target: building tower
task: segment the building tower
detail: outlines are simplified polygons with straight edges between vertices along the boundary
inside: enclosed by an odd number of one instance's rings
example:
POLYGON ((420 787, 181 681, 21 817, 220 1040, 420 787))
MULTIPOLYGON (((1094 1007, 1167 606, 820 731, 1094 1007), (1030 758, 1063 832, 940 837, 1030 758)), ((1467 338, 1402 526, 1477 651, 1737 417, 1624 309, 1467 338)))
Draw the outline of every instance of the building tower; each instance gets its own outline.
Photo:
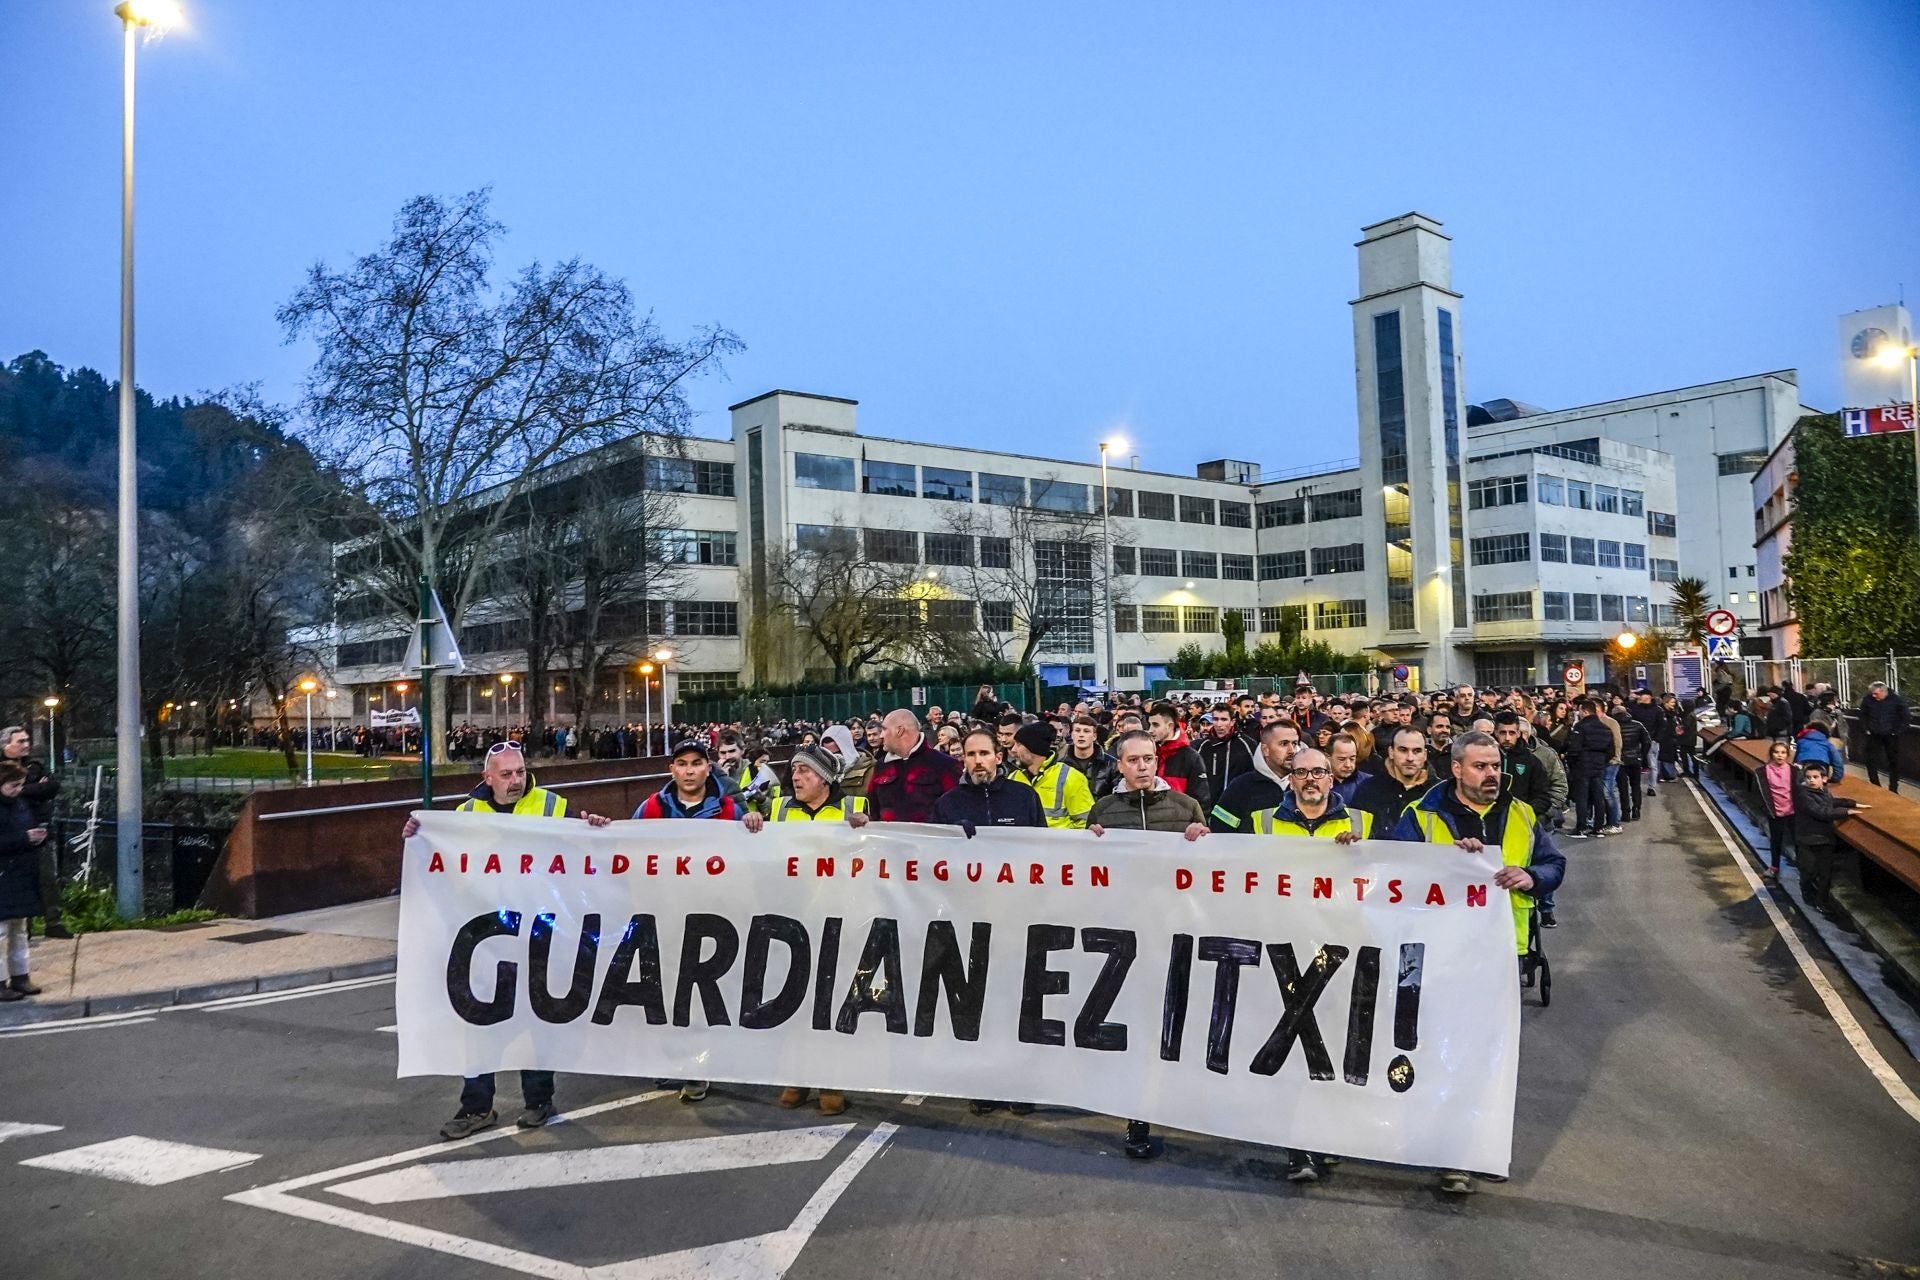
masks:
POLYGON ((1386 548, 1379 564, 1369 563, 1368 618, 1384 652, 1418 670, 1423 687, 1471 677, 1472 659, 1464 646, 1470 637, 1463 517, 1464 389, 1458 339, 1459 295, 1450 288, 1450 242, 1439 222, 1416 212, 1365 227, 1358 247, 1360 295, 1352 302, 1364 512, 1370 528, 1380 530, 1386 548))

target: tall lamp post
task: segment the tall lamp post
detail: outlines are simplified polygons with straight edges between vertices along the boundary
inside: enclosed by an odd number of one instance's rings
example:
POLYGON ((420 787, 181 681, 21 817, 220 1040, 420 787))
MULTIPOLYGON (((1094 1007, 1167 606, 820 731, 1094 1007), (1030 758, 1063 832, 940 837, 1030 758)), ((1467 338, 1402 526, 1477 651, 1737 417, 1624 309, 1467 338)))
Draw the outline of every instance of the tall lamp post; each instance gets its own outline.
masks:
POLYGON ((319 687, 318 682, 310 676, 299 681, 297 688, 304 694, 305 713, 305 785, 311 787, 314 783, 313 745, 312 740, 312 697, 319 687))
POLYGON ((1107 706, 1113 706, 1117 687, 1117 665, 1115 655, 1113 592, 1113 576, 1114 572, 1110 526, 1111 501, 1108 480, 1108 455, 1110 449, 1125 449, 1126 441, 1117 438, 1099 442, 1101 474, 1101 518, 1103 551, 1105 562, 1102 578, 1104 586, 1105 640, 1107 675, 1107 706))
MULTIPOLYGON (((1909 408, 1913 429, 1916 472, 1916 501, 1920 504, 1920 345, 1889 343, 1882 344, 1875 356, 1877 361, 1887 367, 1896 367, 1903 361, 1909 366, 1909 408)), ((1916 509, 1916 516, 1920 519, 1920 508, 1916 509)))
POLYGON ((639 754, 643 757, 651 753, 651 706, 652 700, 651 679, 656 667, 650 662, 641 662, 638 667, 638 671, 642 678, 643 746, 639 754))
POLYGON ((510 672, 500 673, 498 678, 502 687, 503 709, 507 722, 507 727, 510 733, 512 726, 512 687, 515 676, 510 672))
POLYGON ((335 701, 338 695, 338 689, 328 688, 325 692, 326 705, 329 733, 329 751, 339 751, 335 721, 335 701))
POLYGON ((123 72, 120 366, 118 405, 116 788, 116 906, 125 919, 140 915, 143 904, 143 817, 139 633, 138 512, 134 346, 134 136, 136 29, 161 29, 180 20, 179 6, 169 0, 124 0, 113 11, 123 24, 123 72))
POLYGON ((673 749, 672 738, 672 719, 669 686, 669 665, 676 655, 670 648, 662 647, 654 652, 653 657, 659 667, 663 732, 663 750, 669 752, 673 749))
POLYGON ((49 759, 49 772, 58 772, 59 759, 55 734, 55 711, 60 702, 60 698, 54 695, 50 695, 43 699, 43 705, 46 709, 48 722, 48 734, 47 747, 49 759))

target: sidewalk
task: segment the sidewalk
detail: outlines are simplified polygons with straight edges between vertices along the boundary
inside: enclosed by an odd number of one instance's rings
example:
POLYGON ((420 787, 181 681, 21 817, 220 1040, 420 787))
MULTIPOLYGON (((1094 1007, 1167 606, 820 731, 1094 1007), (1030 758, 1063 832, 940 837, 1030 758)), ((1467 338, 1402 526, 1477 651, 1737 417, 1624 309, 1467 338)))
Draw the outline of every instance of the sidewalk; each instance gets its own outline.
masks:
POLYGON ((39 997, 0 1005, 0 1027, 190 1003, 392 972, 395 960, 399 900, 395 897, 277 918, 215 921, 163 930, 133 930, 88 934, 68 940, 35 939, 31 951, 33 979, 44 991, 39 997))

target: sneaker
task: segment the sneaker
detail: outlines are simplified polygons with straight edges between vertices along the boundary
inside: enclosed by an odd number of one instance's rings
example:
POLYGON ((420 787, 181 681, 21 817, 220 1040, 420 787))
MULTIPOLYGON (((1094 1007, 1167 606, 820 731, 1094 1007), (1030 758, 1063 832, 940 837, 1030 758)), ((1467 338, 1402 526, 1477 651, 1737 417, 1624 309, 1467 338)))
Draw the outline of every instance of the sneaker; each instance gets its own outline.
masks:
POLYGON ((1321 1176, 1321 1170, 1319 1164, 1313 1153, 1301 1151, 1288 1151, 1286 1180, 1298 1184, 1309 1184, 1317 1182, 1321 1176))
POLYGON ((1607 835, 1614 835, 1621 834, 1623 830, 1622 826, 1618 824, 1613 824, 1602 829, 1602 834, 1607 835))
POLYGON ((1589 834, 1584 830, 1576 829, 1568 833, 1568 838, 1576 840, 1584 840, 1589 838, 1589 834))
POLYGON ((1159 1147, 1151 1136, 1150 1126, 1145 1121, 1129 1120, 1127 1126, 1123 1150, 1129 1158, 1145 1160, 1155 1158, 1159 1153, 1159 1147))
POLYGON ((1438 1181, 1439 1190, 1444 1194, 1453 1195, 1473 1194, 1476 1190, 1472 1175, 1464 1171, 1456 1170, 1447 1170, 1440 1173, 1438 1181))
POLYGON ((461 1112, 441 1127, 440 1134, 443 1138, 451 1140, 464 1138, 493 1127, 497 1122, 498 1117, 495 1111, 490 1110, 483 1113, 461 1112))
POLYGON ((34 996, 42 993, 42 988, 34 984, 26 974, 12 977, 8 985, 12 990, 26 996, 34 996))
POLYGON ((803 1104, 808 1098, 810 1091, 799 1087, 785 1087, 778 1097, 777 1102, 782 1108, 793 1109, 803 1104))
POLYGON ((1557 920, 1553 911, 1543 909, 1540 913, 1539 921, 1542 928, 1548 929, 1557 928, 1557 920))
POLYGON ((1654 787, 1649 786, 1646 790, 1646 796, 1652 797, 1656 795, 1656 791, 1654 787))
POLYGON ((551 1100, 537 1105, 524 1108, 516 1119, 517 1126, 522 1129, 534 1129, 542 1127, 556 1115, 556 1110, 551 1100))
POLYGON ((678 1096, 681 1101, 690 1103, 704 1099, 707 1095, 710 1081, 690 1081, 683 1082, 680 1087, 678 1096))

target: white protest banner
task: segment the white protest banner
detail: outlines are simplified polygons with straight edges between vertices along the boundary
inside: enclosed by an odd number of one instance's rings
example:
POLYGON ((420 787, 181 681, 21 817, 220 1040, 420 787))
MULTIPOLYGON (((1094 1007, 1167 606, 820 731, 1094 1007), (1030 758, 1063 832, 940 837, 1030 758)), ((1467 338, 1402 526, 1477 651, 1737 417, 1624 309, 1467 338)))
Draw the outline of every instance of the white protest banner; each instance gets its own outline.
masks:
POLYGON ((1393 1162, 1507 1173, 1520 1037, 1518 975, 1509 894, 1491 884, 1498 856, 1439 845, 1257 837, 1037 830, 980 831, 911 824, 771 824, 757 834, 725 821, 585 822, 433 811, 405 847, 397 987, 400 1074, 464 1074, 522 1068, 1021 1100, 1061 1105, 1245 1140, 1393 1162))

